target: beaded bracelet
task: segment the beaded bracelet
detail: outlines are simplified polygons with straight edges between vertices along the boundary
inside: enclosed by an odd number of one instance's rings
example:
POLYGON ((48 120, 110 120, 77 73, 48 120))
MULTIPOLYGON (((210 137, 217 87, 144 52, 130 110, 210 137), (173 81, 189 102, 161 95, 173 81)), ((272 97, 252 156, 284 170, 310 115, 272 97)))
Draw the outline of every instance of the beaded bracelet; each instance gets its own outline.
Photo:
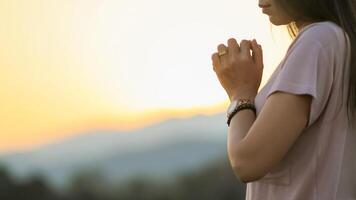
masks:
POLYGON ((235 108, 233 112, 228 116, 228 118, 227 123, 229 127, 230 125, 230 123, 234 115, 241 110, 246 109, 252 109, 254 112, 256 116, 256 109, 253 103, 243 103, 241 104, 235 108))

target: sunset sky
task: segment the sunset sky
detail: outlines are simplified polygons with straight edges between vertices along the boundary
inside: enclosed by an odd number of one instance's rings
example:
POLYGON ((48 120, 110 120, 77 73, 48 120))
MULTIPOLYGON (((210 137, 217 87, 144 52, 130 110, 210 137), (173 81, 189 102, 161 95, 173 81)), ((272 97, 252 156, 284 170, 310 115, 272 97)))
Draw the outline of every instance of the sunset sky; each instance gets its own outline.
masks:
POLYGON ((197 114, 213 114, 225 111, 228 104, 228 97, 219 82, 212 68, 211 57, 220 43, 227 43, 228 38, 233 37, 238 40, 255 38, 263 46, 265 67, 261 88, 284 55, 289 42, 285 28, 270 25, 269 19, 258 7, 258 1, 238 0, 213 1, 209 0, 73 0, 1 0, 0 6, 0 152, 14 151, 33 147, 64 138, 83 131, 94 129, 111 129, 126 130, 140 127, 172 117, 187 117, 197 114))

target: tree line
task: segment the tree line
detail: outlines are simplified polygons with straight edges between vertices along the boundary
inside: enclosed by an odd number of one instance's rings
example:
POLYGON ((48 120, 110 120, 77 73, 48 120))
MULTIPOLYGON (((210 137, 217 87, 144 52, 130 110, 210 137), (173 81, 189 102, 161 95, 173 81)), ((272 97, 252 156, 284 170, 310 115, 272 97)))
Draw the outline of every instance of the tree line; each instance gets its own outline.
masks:
POLYGON ((154 181, 143 176, 139 176, 133 177, 124 184, 109 184, 102 180, 99 173, 85 173, 74 176, 68 189, 64 192, 59 192, 50 187, 45 178, 40 175, 35 175, 27 180, 19 182, 12 177, 10 171, 4 167, 0 167, 0 199, 3 200, 195 200, 199 199, 210 200, 245 200, 245 194, 246 186, 237 179, 233 173, 227 159, 223 158, 210 162, 198 170, 192 171, 187 171, 176 176, 173 182, 167 183, 154 181))

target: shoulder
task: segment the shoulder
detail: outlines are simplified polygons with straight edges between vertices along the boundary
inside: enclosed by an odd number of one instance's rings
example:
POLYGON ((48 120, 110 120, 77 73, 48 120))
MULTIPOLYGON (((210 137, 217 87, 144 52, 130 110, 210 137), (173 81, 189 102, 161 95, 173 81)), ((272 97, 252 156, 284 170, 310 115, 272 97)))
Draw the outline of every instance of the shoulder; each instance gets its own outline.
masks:
POLYGON ((323 21, 310 24, 301 29, 297 36, 290 45, 287 51, 287 54, 298 52, 304 54, 309 54, 317 52, 322 52, 324 59, 331 59, 336 56, 344 54, 344 52, 339 50, 346 50, 350 45, 349 38, 347 34, 340 26, 333 22, 329 21, 323 21))
POLYGON ((316 22, 308 25, 302 29, 300 33, 299 32, 299 37, 297 42, 306 42, 319 45, 324 48, 334 48, 332 47, 338 48, 336 47, 341 48, 340 44, 341 45, 345 45, 345 40, 347 36, 346 32, 338 25, 336 23, 329 21, 324 21, 320 22, 316 22))

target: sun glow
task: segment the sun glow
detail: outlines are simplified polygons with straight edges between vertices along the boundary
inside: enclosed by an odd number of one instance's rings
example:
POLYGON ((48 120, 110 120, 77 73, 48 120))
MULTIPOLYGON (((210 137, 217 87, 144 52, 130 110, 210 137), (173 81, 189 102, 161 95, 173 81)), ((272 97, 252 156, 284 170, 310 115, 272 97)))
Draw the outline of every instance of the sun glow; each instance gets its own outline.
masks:
POLYGON ((131 129, 141 127, 171 117, 187 117, 196 114, 212 114, 225 111, 228 98, 212 69, 211 54, 215 52, 218 44, 226 42, 231 36, 238 40, 255 38, 263 46, 265 67, 261 88, 284 54, 289 41, 283 31, 275 27, 273 32, 276 40, 271 37, 268 17, 261 13, 256 2, 238 0, 231 2, 177 0, 173 1, 157 0, 152 1, 134 0, 81 0, 47 1, 35 0, 29 1, 13 0, 0 2, 0 70, 0 142, 0 151, 30 147, 69 136, 78 132, 95 128, 131 129))

